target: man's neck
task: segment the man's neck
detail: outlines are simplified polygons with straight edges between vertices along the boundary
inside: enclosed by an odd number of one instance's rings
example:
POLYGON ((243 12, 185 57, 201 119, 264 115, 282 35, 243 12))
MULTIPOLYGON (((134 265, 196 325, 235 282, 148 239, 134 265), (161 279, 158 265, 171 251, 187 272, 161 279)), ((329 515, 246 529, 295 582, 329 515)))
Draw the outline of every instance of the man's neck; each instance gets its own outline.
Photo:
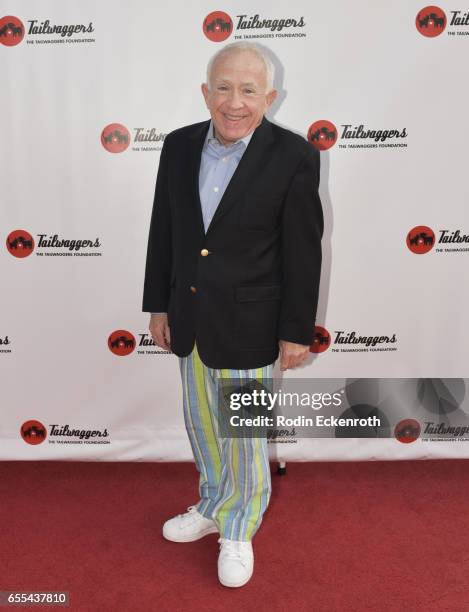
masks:
POLYGON ((215 139, 222 145, 228 147, 232 146, 238 141, 236 140, 228 141, 222 138, 218 133, 216 129, 214 123, 213 126, 213 134, 215 139))

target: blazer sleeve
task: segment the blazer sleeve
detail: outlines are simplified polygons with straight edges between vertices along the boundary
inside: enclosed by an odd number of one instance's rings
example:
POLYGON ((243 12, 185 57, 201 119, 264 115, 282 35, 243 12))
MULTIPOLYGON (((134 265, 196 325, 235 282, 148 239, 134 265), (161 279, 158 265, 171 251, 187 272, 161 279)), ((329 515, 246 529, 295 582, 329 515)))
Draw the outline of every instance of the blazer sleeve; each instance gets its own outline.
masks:
POLYGON ((170 292, 172 261, 171 226, 171 215, 168 184, 168 142, 165 138, 161 152, 156 182, 148 240, 144 283, 142 311, 147 312, 167 312, 170 292))
POLYGON ((278 339, 306 345, 313 342, 319 291, 322 256, 321 241, 324 227, 323 212, 318 190, 320 177, 320 153, 312 147, 300 164, 290 184, 283 210, 282 227, 282 281, 281 312, 278 333, 278 339))

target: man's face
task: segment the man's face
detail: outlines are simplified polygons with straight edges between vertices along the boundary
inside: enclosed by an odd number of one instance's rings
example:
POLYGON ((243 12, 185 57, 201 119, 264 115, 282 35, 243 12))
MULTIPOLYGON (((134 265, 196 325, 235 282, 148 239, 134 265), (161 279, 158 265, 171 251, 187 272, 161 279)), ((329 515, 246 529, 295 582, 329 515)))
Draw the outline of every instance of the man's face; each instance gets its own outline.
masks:
POLYGON ((227 54, 216 60, 212 68, 210 88, 207 84, 202 84, 202 91, 213 121, 217 138, 225 145, 233 143, 253 131, 261 122, 265 112, 275 99, 277 93, 274 89, 267 93, 267 84, 264 64, 256 54, 249 51, 238 51, 227 54))

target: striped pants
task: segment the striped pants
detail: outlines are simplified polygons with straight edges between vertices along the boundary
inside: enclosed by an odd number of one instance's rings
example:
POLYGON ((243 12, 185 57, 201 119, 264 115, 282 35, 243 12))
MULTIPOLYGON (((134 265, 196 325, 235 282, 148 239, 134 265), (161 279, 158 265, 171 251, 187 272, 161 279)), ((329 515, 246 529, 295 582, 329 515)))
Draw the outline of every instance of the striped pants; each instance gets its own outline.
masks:
POLYGON ((192 352, 189 356, 179 359, 183 391, 184 419, 199 476, 199 488, 200 500, 196 506, 198 512, 207 518, 212 518, 218 527, 221 537, 233 540, 247 541, 251 540, 261 524, 263 514, 268 505, 271 492, 271 481, 266 438, 220 438, 218 434, 217 417, 217 378, 240 379, 240 382, 255 379, 262 383, 263 379, 272 378, 273 364, 261 368, 244 370, 208 368, 201 360, 195 345, 192 352))

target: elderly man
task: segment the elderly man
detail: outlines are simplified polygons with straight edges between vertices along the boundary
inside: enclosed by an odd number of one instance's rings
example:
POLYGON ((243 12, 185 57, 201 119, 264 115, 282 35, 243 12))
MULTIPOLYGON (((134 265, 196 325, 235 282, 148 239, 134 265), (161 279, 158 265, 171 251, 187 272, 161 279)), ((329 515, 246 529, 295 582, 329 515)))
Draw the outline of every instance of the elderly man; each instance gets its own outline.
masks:
POLYGON ((167 521, 163 527, 164 538, 176 542, 191 542, 211 533, 219 532, 218 578, 223 585, 237 588, 250 580, 253 570, 252 539, 259 527, 270 498, 271 484, 266 438, 228 438, 219 436, 217 417, 217 381, 219 377, 263 381, 271 379, 273 365, 280 353, 281 370, 297 367, 307 357, 313 338, 320 277, 323 216, 318 192, 320 163, 318 152, 301 137, 268 121, 264 115, 278 94, 273 87, 274 67, 269 57, 256 44, 241 42, 225 46, 210 60, 202 92, 212 119, 178 129, 167 135, 161 153, 148 244, 143 303, 143 311, 152 313, 149 328, 156 344, 178 355, 182 380, 184 418, 198 472, 200 500, 185 512, 167 521))

